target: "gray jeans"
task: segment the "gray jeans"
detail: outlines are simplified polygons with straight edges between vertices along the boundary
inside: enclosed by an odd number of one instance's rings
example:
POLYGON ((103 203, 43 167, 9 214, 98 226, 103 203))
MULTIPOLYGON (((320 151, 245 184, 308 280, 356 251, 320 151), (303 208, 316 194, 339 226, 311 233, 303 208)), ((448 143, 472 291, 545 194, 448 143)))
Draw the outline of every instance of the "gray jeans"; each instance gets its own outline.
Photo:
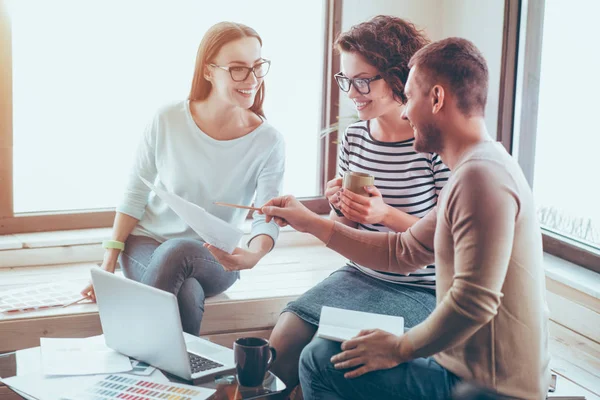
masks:
POLYGON ((230 272, 226 271, 207 249, 203 247, 204 242, 193 239, 170 239, 161 244, 152 238, 130 235, 126 242, 125 249, 121 254, 120 263, 126 277, 159 289, 172 293, 177 297, 183 330, 190 334, 198 336, 203 315, 205 298, 219 294, 228 289, 239 277, 239 271, 230 272))

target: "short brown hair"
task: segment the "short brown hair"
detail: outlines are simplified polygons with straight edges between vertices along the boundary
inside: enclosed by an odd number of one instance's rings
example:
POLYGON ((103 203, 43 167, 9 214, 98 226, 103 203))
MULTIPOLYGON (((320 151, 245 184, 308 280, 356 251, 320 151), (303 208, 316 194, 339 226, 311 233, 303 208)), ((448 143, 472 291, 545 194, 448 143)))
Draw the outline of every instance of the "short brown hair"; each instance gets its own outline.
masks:
POLYGON ((377 68, 383 78, 392 90, 394 99, 402 104, 406 103, 406 97, 404 93, 404 89, 410 69, 407 64, 415 52, 430 42, 423 32, 417 29, 414 24, 397 17, 383 15, 379 15, 365 22, 355 25, 348 31, 341 34, 336 41, 336 45, 339 51, 358 53, 365 58, 368 63, 377 68))
MULTIPOLYGON (((202 39, 198 49, 194 73, 191 90, 189 96, 189 100, 203 100, 207 98, 212 88, 212 84, 205 79, 204 72, 206 65, 210 64, 224 45, 233 41, 247 37, 256 37, 262 47, 262 39, 255 30, 243 24, 231 22, 221 22, 211 26, 202 39)), ((256 94, 254 102, 250 109, 256 114, 264 118, 263 104, 264 100, 265 88, 264 81, 256 94)))
POLYGON ((419 50, 412 58, 409 63, 409 68, 417 67, 422 74, 428 90, 434 85, 436 80, 441 80, 449 85, 450 90, 457 99, 459 110, 466 115, 484 115, 488 90, 488 70, 485 58, 473 43, 463 38, 451 37, 430 44, 419 50))

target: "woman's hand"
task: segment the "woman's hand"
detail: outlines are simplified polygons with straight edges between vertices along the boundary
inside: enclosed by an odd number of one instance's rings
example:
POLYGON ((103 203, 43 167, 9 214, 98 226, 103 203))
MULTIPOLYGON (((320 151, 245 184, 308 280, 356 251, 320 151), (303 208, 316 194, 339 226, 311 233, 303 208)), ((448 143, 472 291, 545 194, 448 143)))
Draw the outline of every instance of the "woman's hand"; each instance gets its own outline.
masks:
POLYGON ((215 258, 223 267, 226 271, 235 271, 249 269, 253 268, 259 261, 262 258, 263 254, 240 248, 239 247, 234 250, 232 255, 205 242, 204 247, 208 249, 215 258))
MULTIPOLYGON (((115 249, 108 249, 104 254, 103 262, 100 268, 108 272, 114 273, 116 267, 116 263, 118 258, 119 250, 115 249)), ((96 298, 92 282, 90 281, 86 287, 80 292, 82 296, 86 297, 96 303, 96 298)))
POLYGON ((356 194, 349 190, 345 189, 341 189, 341 199, 339 208, 346 218, 357 223, 368 224, 383 224, 391 208, 383 200, 381 192, 374 186, 365 186, 364 188, 372 197, 368 197, 356 194))
POLYGON ((325 195, 329 202, 335 207, 339 209, 341 199, 342 179, 341 177, 332 180, 327 183, 325 190, 325 195))
POLYGON ((342 343, 342 352, 332 357, 331 361, 336 369, 343 369, 356 368, 344 374, 345 378, 355 378, 372 371, 388 369, 393 368, 400 364, 412 360, 412 346, 406 335, 398 336, 392 334, 378 329, 373 330, 362 330, 357 337, 342 343))

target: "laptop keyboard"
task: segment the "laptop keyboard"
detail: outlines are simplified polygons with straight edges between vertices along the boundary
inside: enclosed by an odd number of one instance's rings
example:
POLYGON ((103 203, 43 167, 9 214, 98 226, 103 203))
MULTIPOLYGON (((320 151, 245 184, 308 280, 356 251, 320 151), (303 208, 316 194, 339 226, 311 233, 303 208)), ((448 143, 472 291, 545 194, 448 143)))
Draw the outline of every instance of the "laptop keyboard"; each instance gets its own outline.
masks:
POLYGON ((192 353, 188 353, 191 367, 192 373, 193 374, 205 371, 223 366, 223 365, 208 359, 202 357, 192 353))

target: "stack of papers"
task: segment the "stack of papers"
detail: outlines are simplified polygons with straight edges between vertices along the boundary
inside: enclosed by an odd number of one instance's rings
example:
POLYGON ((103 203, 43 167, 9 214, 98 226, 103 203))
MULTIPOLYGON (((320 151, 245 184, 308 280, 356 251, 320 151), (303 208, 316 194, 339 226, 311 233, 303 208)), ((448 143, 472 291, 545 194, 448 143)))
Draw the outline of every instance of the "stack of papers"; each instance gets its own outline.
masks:
POLYGON ((398 336, 404 334, 404 317, 399 317, 355 311, 323 306, 322 309, 317 335, 319 337, 335 341, 342 342, 353 338, 357 336, 361 330, 374 329, 380 329, 398 336))
POLYGON ((106 347, 103 335, 82 339, 56 339, 40 338, 41 346, 16 352, 17 366, 17 375, 10 378, 0 379, 1 382, 26 399, 39 400, 60 400, 113 399, 126 394, 147 392, 142 397, 150 399, 164 399, 167 394, 188 392, 187 397, 192 400, 205 400, 214 394, 215 390, 171 383, 161 371, 141 362, 129 358, 106 347), (129 371, 126 373, 116 374, 109 371, 129 371), (146 375, 143 379, 135 375, 146 375))

